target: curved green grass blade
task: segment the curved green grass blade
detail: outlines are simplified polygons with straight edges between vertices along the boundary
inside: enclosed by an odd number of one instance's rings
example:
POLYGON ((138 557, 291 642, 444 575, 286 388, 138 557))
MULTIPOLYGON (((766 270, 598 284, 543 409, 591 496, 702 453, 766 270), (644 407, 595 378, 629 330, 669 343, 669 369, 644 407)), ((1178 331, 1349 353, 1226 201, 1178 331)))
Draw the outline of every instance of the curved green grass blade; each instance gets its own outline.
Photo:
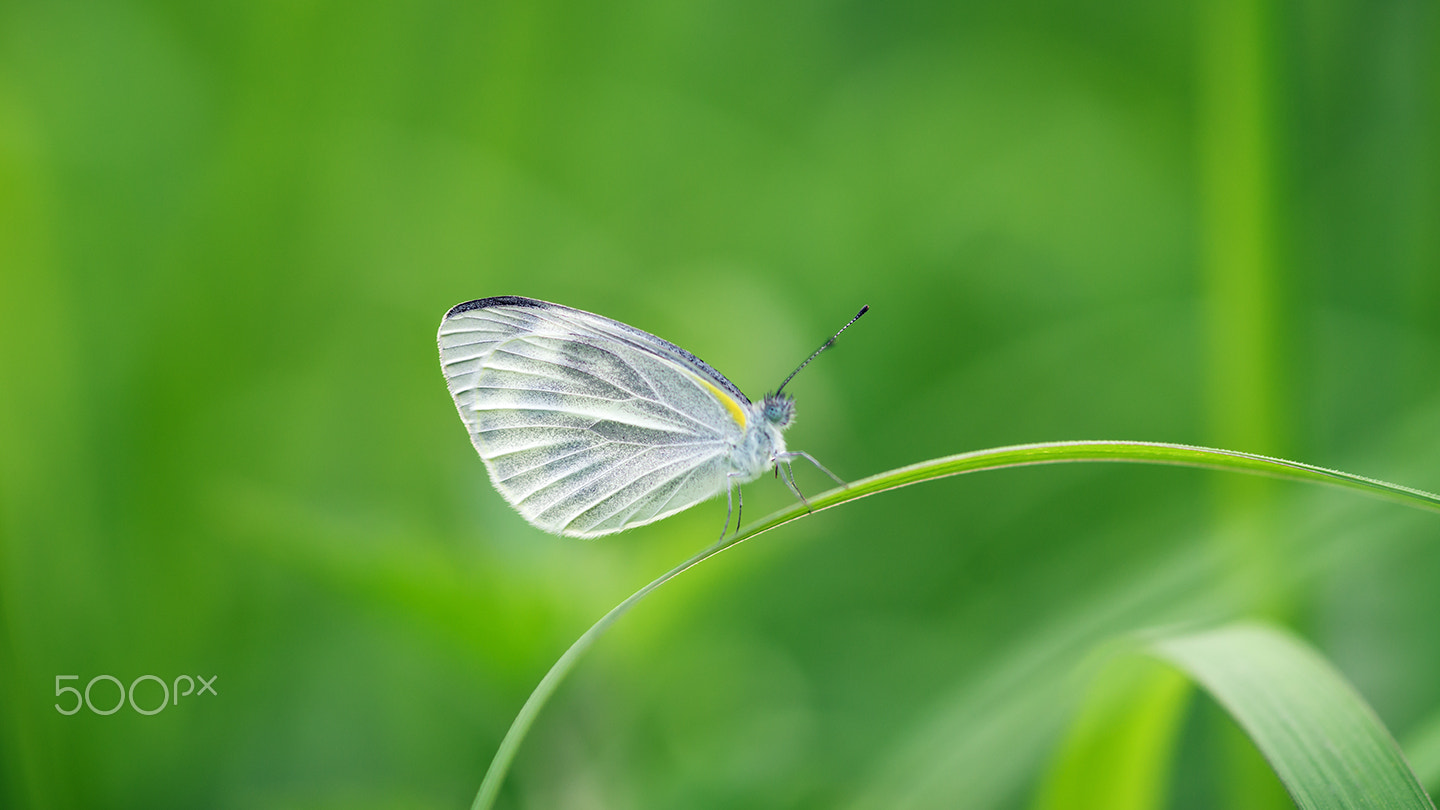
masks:
POLYGON ((1226 470, 1340 487, 1440 513, 1440 495, 1308 464, 1233 451, 1164 443, 1124 441, 1075 441, 1018 445, 970 452, 931 460, 872 476, 809 498, 808 505, 798 504, 770 515, 731 537, 724 538, 652 581, 602 617, 557 660, 527 700, 501 742, 472 805, 472 810, 491 809, 519 746, 539 712, 584 652, 614 623, 649 594, 678 575, 722 551, 811 513, 892 489, 960 474, 1015 467, 1072 462, 1124 462, 1158 464, 1226 470))
POLYGON ((1105 808, 1109 810, 1150 810, 1163 807, 1186 706, 1193 688, 1187 675, 1151 658, 1131 654, 1110 659, 1093 678, 1085 700, 1030 810, 1075 810, 1079 808, 1105 808))
POLYGON ((1150 644, 1152 651, 1196 680, 1232 715, 1263 754, 1301 810, 1335 810, 1357 808, 1434 810, 1434 806, 1405 760, 1398 745, 1358 693, 1315 650, 1286 632, 1266 625, 1242 624, 1198 633, 1161 639, 1150 644))

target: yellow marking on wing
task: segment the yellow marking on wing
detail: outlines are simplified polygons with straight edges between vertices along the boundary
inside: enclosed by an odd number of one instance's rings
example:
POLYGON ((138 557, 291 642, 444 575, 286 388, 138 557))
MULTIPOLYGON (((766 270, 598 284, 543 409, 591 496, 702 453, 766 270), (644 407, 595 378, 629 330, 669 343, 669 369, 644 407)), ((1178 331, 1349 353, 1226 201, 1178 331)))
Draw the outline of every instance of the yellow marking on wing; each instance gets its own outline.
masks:
POLYGON ((730 413, 733 419, 743 431, 747 424, 747 417, 744 410, 735 399, 704 378, 692 375, 698 381, 711 391, 730 413))

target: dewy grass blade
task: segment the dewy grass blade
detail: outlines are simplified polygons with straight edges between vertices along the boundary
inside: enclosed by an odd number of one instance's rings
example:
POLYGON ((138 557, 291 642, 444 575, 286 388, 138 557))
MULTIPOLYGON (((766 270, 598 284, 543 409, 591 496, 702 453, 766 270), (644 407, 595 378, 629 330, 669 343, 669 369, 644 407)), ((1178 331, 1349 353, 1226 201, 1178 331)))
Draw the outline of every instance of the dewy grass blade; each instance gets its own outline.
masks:
POLYGON ((1345 488, 1440 513, 1440 495, 1356 475, 1297 462, 1233 451, 1164 443, 1125 441, 1075 441, 1020 445, 983 450, 939 458, 879 474, 809 498, 809 505, 797 504, 766 517, 745 530, 714 544, 657 578, 603 616, 558 659, 522 707, 500 745, 472 805, 472 810, 487 810, 492 807, 519 746, 542 707, 581 656, 611 625, 649 594, 684 571, 729 548, 806 515, 887 490, 961 474, 1014 467, 1073 462, 1123 462, 1171 465, 1233 471, 1345 488))
POLYGON ((1155 654, 1195 679, 1232 715, 1263 754, 1301 810, 1336 810, 1359 807, 1434 810, 1434 806, 1402 755, 1399 747, 1359 694, 1312 648, 1282 630, 1264 625, 1244 624, 1161 639, 1150 644, 1155 654))

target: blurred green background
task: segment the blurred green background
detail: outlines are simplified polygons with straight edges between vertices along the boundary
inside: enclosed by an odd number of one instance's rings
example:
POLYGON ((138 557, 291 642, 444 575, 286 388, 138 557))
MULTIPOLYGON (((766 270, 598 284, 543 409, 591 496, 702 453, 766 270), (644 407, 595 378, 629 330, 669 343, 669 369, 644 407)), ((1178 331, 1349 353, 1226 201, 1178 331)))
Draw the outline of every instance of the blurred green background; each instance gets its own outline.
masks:
MULTIPOLYGON (((716 536, 723 502, 598 542, 549 537, 526 525, 494 492, 444 389, 433 337, 445 309, 466 299, 516 293, 603 313, 691 348, 756 397, 865 303, 873 312, 793 383, 800 417, 786 439, 849 479, 960 450, 1029 441, 1112 437, 1198 443, 1285 456, 1440 490, 1440 14, 1432 2, 1214 3, 415 2, 0 2, 0 806, 44 808, 464 808, 515 711, 553 660, 603 611, 716 536), (57 712, 56 675, 212 678, 218 694, 184 697, 155 716, 57 712)), ((1056 757, 1090 686, 1085 665, 1110 638, 1154 625, 1259 616, 1289 623, 1353 680, 1437 788, 1440 722, 1440 526, 1434 517, 1343 493, 1171 468, 1085 465, 973 475, 891 493, 814 516, 719 557, 652 597, 602 641, 540 718, 500 799, 510 808, 1031 807, 1055 786, 1056 757)), ((1218 708, 1195 698, 1160 772, 1120 775, 1158 783, 1158 807, 1286 807, 1274 779, 1218 708)), ((752 519, 791 502, 784 486, 764 478, 745 491, 752 519)), ((103 679, 91 694, 102 710, 117 694, 103 679)), ((137 702, 157 704, 159 686, 144 682, 137 702)))

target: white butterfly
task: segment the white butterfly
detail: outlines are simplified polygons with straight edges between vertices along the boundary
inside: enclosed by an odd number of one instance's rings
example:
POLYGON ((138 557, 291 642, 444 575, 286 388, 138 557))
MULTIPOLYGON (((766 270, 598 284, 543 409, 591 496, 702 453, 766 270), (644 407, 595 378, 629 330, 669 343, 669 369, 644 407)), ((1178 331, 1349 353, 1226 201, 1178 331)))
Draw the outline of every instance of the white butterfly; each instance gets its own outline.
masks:
MULTIPOLYGON (((729 496, 739 487, 781 464, 789 487, 804 501, 794 483, 789 461, 803 457, 844 484, 806 453, 787 450, 781 433, 794 419, 794 399, 781 393, 795 373, 759 403, 752 403, 731 381, 691 353, 645 331, 588 312, 529 298, 502 296, 466 302, 448 311, 437 333, 441 364, 453 399, 497 490, 530 524, 550 533, 591 538, 654 522, 724 492, 729 496)), ((796 369, 796 373, 833 343, 844 327, 796 369)))

